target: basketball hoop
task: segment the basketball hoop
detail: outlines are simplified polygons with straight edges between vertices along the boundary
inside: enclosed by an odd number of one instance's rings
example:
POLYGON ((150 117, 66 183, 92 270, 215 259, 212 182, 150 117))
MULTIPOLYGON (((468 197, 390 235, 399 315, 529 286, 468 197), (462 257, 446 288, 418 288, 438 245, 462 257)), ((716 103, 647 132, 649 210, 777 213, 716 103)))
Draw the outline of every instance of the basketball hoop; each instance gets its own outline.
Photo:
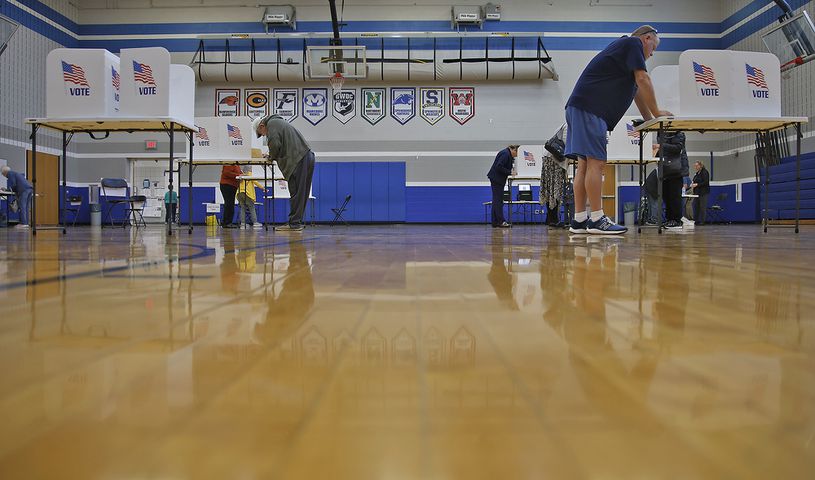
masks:
POLYGON ((341 91, 343 86, 345 82, 345 79, 341 72, 336 72, 333 76, 328 79, 330 83, 332 91, 332 95, 335 95, 341 91))

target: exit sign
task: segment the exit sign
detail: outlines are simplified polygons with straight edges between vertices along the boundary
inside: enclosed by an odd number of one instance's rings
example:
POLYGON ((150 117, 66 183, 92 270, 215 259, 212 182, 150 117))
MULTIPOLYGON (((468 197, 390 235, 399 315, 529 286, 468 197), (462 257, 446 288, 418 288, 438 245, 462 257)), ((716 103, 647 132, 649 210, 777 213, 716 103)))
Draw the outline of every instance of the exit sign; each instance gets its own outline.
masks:
POLYGON ((146 140, 145 143, 145 150, 157 150, 157 141, 155 140, 146 140))

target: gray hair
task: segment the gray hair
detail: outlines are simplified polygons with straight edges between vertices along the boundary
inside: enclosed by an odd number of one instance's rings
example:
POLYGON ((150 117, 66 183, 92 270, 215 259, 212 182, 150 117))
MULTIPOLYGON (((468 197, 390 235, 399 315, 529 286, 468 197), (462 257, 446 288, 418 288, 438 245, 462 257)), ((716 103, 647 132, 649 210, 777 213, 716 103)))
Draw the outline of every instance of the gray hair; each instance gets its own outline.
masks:
POLYGON ((4 166, 0 168, 0 173, 5 174, 12 170, 6 165, 4 165, 4 166))
POLYGON ((633 37, 637 37, 644 36, 648 34, 653 33, 654 35, 658 35, 657 30, 653 26, 649 25, 642 25, 634 31, 631 35, 633 37))

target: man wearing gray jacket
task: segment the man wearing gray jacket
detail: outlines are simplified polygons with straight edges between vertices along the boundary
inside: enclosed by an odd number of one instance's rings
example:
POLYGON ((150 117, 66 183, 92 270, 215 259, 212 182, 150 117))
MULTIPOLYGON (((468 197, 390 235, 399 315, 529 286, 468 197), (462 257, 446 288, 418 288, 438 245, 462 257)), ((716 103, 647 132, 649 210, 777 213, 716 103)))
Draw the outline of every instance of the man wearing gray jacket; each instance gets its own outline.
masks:
POLYGON ((315 162, 315 157, 308 144, 300 132, 278 114, 253 119, 252 127, 258 138, 265 136, 269 151, 269 159, 276 161, 288 185, 290 196, 290 213, 287 225, 276 227, 276 231, 300 231, 304 229, 303 218, 311 188, 315 162))

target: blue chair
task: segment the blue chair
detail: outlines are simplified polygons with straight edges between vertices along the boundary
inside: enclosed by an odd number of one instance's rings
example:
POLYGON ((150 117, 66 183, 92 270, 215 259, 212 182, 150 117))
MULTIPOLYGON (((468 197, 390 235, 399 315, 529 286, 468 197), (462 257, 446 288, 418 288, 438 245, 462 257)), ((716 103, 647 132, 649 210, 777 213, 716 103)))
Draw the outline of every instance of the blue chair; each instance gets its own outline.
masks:
POLYGON ((128 184, 124 179, 116 178, 102 178, 101 184, 102 197, 107 207, 107 212, 104 216, 109 222, 111 226, 116 226, 113 221, 112 214, 113 209, 119 205, 125 205, 126 216, 122 221, 121 227, 124 228, 128 223, 130 211, 128 207, 132 201, 127 193, 128 184), (108 190, 125 189, 125 196, 108 196, 108 190))
MULTIPOLYGON (((72 226, 75 226, 79 213, 81 207, 83 203, 83 198, 80 196, 69 196, 66 191, 65 199, 66 203, 64 209, 65 213, 66 217, 69 211, 73 214, 73 219, 72 226)), ((67 217, 66 222, 67 224, 67 217)))

